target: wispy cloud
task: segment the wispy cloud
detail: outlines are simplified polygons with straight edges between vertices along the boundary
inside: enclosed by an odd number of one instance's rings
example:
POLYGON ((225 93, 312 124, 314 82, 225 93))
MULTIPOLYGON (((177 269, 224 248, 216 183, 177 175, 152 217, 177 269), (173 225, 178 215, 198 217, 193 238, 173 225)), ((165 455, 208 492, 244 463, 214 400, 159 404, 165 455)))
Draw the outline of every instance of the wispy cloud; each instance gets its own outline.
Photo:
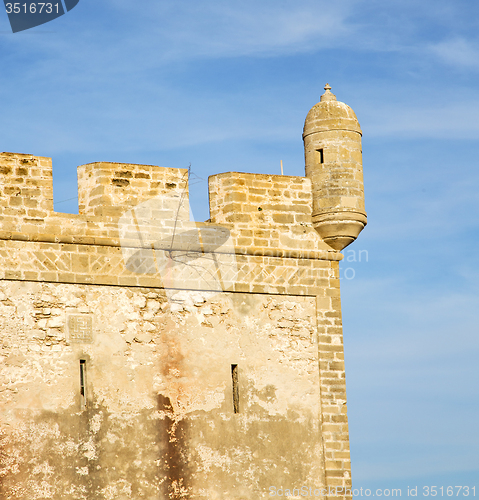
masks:
MULTIPOLYGON (((135 4, 121 4, 121 8, 127 8, 136 19, 152 36, 149 41, 161 45, 164 51, 156 57, 171 59, 203 57, 209 58, 266 55, 273 55, 303 52, 335 44, 354 30, 348 20, 354 0, 343 0, 333 3, 323 0, 306 0, 300 3, 266 0, 260 3, 248 0, 237 3, 206 0, 200 3, 191 1, 176 2, 174 10, 151 0, 140 12, 135 4), (155 30, 149 29, 154 25, 155 30)), ((115 6, 116 2, 109 4, 115 6)))
POLYGON ((409 88, 410 96, 404 95, 399 103, 396 96, 390 100, 379 103, 377 99, 372 102, 373 106, 363 110, 362 121, 363 132, 370 137, 392 137, 416 139, 420 137, 428 138, 461 139, 479 139, 479 122, 476 118, 479 114, 479 100, 477 96, 470 99, 466 96, 461 94, 461 89, 455 89, 451 84, 451 91, 449 95, 446 88, 443 89, 441 101, 435 103, 427 104, 419 97, 414 95, 415 89, 412 83, 409 88))
POLYGON ((15 39, 2 39, 5 45, 18 50, 32 50, 45 55, 47 60, 54 60, 61 56, 67 59, 67 67, 73 67, 75 62, 83 66, 88 60, 91 65, 97 63, 118 70, 133 66, 137 69, 157 67, 166 63, 176 63, 198 59, 210 59, 251 56, 277 56, 307 52, 345 44, 357 30, 350 19, 358 0, 339 0, 333 3, 326 0, 307 0, 299 2, 265 0, 260 3, 250 0, 233 3, 214 0, 169 2, 145 1, 140 4, 115 0, 109 0, 96 7, 98 15, 93 19, 80 5, 75 11, 76 19, 68 19, 74 26, 73 32, 83 38, 80 45, 76 36, 71 36, 68 25, 55 24, 63 43, 58 44, 58 37, 32 37, 21 35, 15 39))
POLYGON ((453 66, 462 67, 468 69, 479 69, 479 42, 471 40, 459 37, 439 42, 428 47, 431 53, 444 62, 453 66))

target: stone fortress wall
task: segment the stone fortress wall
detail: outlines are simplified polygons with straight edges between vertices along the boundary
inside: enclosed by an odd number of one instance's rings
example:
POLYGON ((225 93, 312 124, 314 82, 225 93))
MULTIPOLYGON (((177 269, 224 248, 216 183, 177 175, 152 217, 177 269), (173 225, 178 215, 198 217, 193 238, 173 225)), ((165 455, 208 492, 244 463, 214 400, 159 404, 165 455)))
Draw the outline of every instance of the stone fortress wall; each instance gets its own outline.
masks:
POLYGON ((78 167, 79 215, 53 212, 51 159, 7 152, 0 154, 0 337, 3 345, 0 354, 0 498, 10 499, 268 499, 274 489, 351 487, 339 281, 340 250, 355 239, 366 223, 362 187, 361 132, 353 111, 327 91, 309 113, 305 126, 306 178, 229 172, 209 178, 210 220, 199 224, 188 220, 188 170, 129 164, 94 163, 78 167))

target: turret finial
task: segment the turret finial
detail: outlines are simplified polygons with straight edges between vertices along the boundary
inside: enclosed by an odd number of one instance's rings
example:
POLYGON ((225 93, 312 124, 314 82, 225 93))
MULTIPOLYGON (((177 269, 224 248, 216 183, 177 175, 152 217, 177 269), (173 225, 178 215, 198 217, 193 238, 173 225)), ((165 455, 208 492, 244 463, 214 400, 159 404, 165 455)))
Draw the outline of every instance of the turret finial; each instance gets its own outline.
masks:
POLYGON ((320 100, 321 102, 326 101, 336 101, 336 97, 331 91, 331 86, 327 83, 324 88, 325 89, 325 93, 321 96, 320 100))

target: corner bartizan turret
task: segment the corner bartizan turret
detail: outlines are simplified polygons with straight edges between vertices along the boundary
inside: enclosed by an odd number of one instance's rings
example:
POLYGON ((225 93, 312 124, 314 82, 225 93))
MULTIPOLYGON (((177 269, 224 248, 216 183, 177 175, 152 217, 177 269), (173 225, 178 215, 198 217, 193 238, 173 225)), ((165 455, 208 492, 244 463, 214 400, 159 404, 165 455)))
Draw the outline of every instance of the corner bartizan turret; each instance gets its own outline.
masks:
POLYGON ((331 93, 329 84, 325 84, 325 91, 320 100, 309 112, 306 118, 303 133, 306 177, 311 178, 313 194, 313 224, 323 240, 334 249, 341 250, 354 241, 367 223, 364 201, 361 140, 362 132, 354 111, 347 105, 336 100, 336 96, 331 93))

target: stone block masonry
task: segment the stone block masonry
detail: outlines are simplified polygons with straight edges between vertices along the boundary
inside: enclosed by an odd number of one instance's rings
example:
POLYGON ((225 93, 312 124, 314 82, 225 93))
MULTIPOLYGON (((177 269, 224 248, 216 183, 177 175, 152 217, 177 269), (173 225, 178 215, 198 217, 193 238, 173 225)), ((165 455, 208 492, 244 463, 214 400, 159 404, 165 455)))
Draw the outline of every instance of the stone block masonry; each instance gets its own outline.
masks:
POLYGON ((209 177, 210 220, 200 224, 189 221, 187 170, 133 164, 93 163, 78 168, 79 215, 53 212, 51 159, 29 155, 0 153, 0 499, 270 499, 270 487, 351 488, 338 261, 342 258, 337 244, 351 238, 351 205, 331 207, 337 235, 329 223, 326 237, 321 237, 330 203, 318 203, 323 195, 317 179, 325 168, 339 169, 337 163, 310 165, 305 178, 230 172, 209 177), (314 207, 322 207, 320 225, 314 221, 314 207))

